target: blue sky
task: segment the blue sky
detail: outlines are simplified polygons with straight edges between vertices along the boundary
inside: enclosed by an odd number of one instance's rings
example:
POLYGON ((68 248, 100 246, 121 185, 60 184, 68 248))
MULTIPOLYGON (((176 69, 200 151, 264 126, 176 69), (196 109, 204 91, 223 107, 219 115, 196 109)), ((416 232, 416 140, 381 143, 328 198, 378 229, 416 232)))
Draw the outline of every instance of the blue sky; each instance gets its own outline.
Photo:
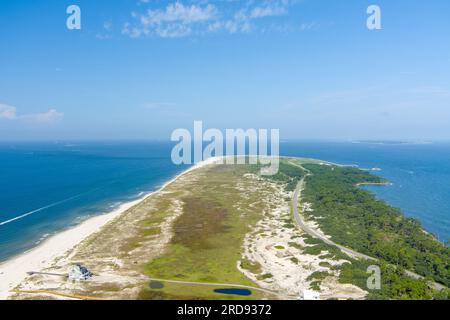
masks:
POLYGON ((260 0, 185 1, 125 0, 1 0, 0 8, 0 139, 168 139, 175 128, 191 128, 194 120, 202 120, 205 127, 226 128, 280 128, 282 139, 450 139, 450 2, 446 0, 346 1, 322 0, 260 0), (382 11, 382 30, 367 30, 366 25, 366 8, 373 3, 379 5, 382 11), (66 7, 75 3, 81 8, 82 30, 66 29, 66 7))

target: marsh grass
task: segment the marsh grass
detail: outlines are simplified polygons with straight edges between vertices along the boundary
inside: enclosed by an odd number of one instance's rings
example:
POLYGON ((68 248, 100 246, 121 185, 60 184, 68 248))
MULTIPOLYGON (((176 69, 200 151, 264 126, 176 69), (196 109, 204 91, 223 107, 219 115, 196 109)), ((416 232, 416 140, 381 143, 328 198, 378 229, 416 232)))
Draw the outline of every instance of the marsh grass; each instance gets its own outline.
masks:
MULTIPOLYGON (((208 170, 207 174, 200 178, 193 189, 189 189, 189 195, 182 198, 183 206, 183 214, 176 219, 173 226, 173 236, 164 254, 148 263, 145 267, 145 273, 154 278, 212 283, 225 283, 257 286, 237 269, 238 260, 247 268, 258 271, 258 266, 241 260, 242 246, 245 235, 251 231, 251 227, 263 217, 264 204, 258 202, 258 194, 244 193, 235 188, 236 181, 248 172, 249 166, 234 166, 217 166, 208 170), (244 216, 234 205, 238 202, 246 208, 244 216)), ((207 298, 233 298, 234 296, 213 293, 214 288, 173 284, 165 287, 157 292, 146 288, 141 294, 142 299, 168 298, 172 299, 207 298)), ((254 292, 249 298, 261 298, 260 294, 254 292)))

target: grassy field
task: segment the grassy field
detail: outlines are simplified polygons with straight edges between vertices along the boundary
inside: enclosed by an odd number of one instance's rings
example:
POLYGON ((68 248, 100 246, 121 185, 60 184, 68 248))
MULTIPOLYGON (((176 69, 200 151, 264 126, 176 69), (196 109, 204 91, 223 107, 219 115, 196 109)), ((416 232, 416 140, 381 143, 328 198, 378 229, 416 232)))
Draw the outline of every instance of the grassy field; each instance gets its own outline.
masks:
MULTIPOLYGON (((213 283, 225 283, 255 286, 252 282, 243 275, 237 268, 237 264, 241 257, 242 246, 245 235, 251 230, 251 226, 262 218, 262 214, 267 207, 258 192, 250 192, 256 187, 248 180, 243 179, 243 175, 249 171, 250 166, 217 166, 208 170, 206 174, 198 180, 194 188, 189 191, 189 195, 182 198, 183 206, 183 214, 175 220, 173 227, 174 235, 164 254, 148 263, 145 267, 145 272, 148 276, 161 279, 213 283), (236 188, 237 182, 241 183, 240 188, 236 188)), ((197 286, 178 284, 170 284, 161 289, 144 288, 139 297, 143 299, 200 299, 239 298, 239 296, 221 295, 213 292, 214 287, 197 286)), ((257 299, 263 298, 260 293, 254 292, 250 298, 257 299)))

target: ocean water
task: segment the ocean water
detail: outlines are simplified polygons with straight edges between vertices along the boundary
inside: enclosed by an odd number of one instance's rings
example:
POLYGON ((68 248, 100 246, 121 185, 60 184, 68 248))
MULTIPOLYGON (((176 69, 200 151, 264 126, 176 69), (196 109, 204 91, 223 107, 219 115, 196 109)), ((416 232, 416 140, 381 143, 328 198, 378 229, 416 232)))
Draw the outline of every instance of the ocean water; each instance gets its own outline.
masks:
POLYGON ((365 188, 375 193, 377 197, 395 207, 400 208, 405 215, 420 220, 425 229, 443 242, 449 242, 450 236, 450 143, 409 144, 401 143, 337 143, 315 142, 287 142, 282 144, 281 148, 283 155, 308 157, 321 159, 342 164, 355 165, 363 169, 381 169, 381 171, 372 171, 372 173, 388 179, 393 185, 387 186, 370 186, 365 188))
MULTIPOLYGON (((48 143, 11 143, 1 142, 0 150, 0 261, 30 249, 51 235, 74 225, 94 215, 111 211, 122 203, 133 200, 148 192, 153 191, 186 168, 173 165, 170 159, 172 144, 167 142, 108 142, 48 143)), ((407 215, 419 219, 427 230, 433 233, 442 241, 448 241, 450 233, 450 144, 395 144, 296 142, 282 142, 280 148, 282 155, 317 158, 339 163, 357 165, 361 168, 381 168, 373 172, 391 181, 393 185, 386 187, 369 187, 378 197, 399 208, 407 215)))
POLYGON ((173 165, 170 158, 171 145, 169 143, 151 142, 66 143, 9 143, 1 142, 0 150, 0 261, 28 250, 52 234, 72 226, 96 214, 110 212, 122 203, 131 201, 157 188, 186 168, 173 165))

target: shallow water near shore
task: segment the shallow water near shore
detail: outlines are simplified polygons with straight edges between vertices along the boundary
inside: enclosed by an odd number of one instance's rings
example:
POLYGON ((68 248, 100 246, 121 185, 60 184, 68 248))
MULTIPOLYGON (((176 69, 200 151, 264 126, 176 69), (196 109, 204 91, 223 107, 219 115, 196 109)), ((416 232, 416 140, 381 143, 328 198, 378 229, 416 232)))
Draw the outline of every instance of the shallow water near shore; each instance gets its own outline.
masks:
POLYGON ((21 253, 35 246, 53 234, 77 224, 97 214, 111 212, 122 204, 138 199, 144 194, 155 190, 167 181, 186 168, 173 165, 170 158, 170 143, 148 142, 108 142, 94 143, 81 142, 79 143, 0 143, 0 177, 2 177, 0 184, 0 261, 21 253))
MULTIPOLYGON (((109 212, 123 203, 134 200, 149 192, 156 190, 165 182, 187 168, 173 165, 170 158, 172 144, 164 142, 122 142, 36 143, 10 143, 2 142, 0 147, 0 257, 1 261, 30 249, 52 234, 68 228, 94 215, 109 212)), ((357 165, 363 169, 378 168, 373 173, 388 179, 393 185, 386 187, 365 187, 389 203, 400 208, 409 216, 419 219, 428 231, 434 234, 442 241, 446 241, 450 236, 450 154, 450 144, 391 144, 302 142, 285 142, 280 145, 281 154, 285 156, 310 157, 345 164, 357 165)))

